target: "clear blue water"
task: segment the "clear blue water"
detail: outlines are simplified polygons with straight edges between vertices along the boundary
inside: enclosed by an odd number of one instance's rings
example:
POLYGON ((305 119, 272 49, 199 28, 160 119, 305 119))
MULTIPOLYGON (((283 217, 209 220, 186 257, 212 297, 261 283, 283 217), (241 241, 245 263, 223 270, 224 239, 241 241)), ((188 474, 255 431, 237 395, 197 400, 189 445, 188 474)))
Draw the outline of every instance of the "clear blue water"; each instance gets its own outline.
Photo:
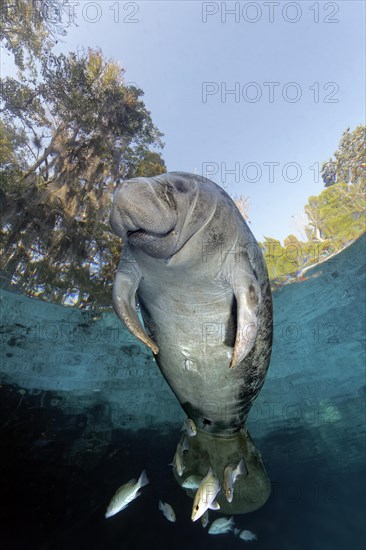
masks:
MULTIPOLYGON (((135 549, 157 547, 161 549, 218 549, 251 547, 258 550, 364 550, 365 543, 365 236, 327 262, 306 273, 307 280, 283 287, 274 293, 275 329, 273 357, 265 385, 250 414, 248 428, 263 458, 272 483, 272 496, 262 508, 250 514, 235 516, 236 526, 253 531, 259 539, 248 544, 231 534, 212 536, 198 523, 190 521, 192 502, 176 483, 169 466, 175 451, 184 415, 147 352, 123 330, 112 312, 105 314, 82 312, 36 301, 4 290, 1 295, 2 339, 0 406, 1 499, 0 503, 1 547, 8 549, 135 549), (139 474, 145 467, 151 482, 127 509, 108 520, 104 519, 105 508, 118 486, 139 474), (178 517, 175 524, 169 523, 158 510, 158 499, 171 503, 178 517)), ((221 515, 212 512, 211 521, 221 515)))

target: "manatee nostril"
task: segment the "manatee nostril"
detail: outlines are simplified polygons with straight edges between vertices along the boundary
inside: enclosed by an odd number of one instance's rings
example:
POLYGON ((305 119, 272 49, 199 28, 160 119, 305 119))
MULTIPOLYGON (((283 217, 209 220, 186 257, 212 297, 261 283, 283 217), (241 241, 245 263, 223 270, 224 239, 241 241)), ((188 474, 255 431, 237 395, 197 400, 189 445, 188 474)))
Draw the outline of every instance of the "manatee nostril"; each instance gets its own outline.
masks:
POLYGON ((203 421, 204 426, 209 425, 213 424, 212 423, 212 421, 206 418, 204 418, 203 421))

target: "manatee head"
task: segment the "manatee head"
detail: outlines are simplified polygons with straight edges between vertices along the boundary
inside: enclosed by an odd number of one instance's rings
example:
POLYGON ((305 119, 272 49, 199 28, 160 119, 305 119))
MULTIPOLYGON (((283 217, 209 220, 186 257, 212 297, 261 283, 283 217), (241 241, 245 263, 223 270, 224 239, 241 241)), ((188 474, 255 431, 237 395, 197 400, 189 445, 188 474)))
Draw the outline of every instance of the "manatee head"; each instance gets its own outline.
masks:
POLYGON ((215 206, 208 196, 204 202, 196 200, 202 191, 202 184, 207 181, 198 175, 178 172, 172 172, 149 178, 139 177, 124 181, 117 190, 114 196, 110 218, 110 223, 114 231, 134 248, 140 249, 150 256, 157 258, 167 258, 176 253, 199 228, 215 206))

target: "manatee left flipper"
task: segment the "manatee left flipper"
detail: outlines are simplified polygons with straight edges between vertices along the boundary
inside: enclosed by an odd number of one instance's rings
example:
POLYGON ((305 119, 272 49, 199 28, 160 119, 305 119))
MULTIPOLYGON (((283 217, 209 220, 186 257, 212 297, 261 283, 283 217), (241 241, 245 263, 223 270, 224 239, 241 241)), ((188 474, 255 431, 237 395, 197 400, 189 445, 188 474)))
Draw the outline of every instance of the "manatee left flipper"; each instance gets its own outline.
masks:
POLYGON ((237 303, 237 324, 235 344, 229 368, 235 368, 248 354, 254 345, 258 330, 257 311, 262 299, 261 289, 254 275, 249 275, 247 271, 239 268, 239 265, 234 271, 231 278, 232 287, 237 303))
POLYGON ((157 354, 159 350, 157 345, 149 338, 141 323, 137 314, 135 297, 141 277, 141 273, 137 263, 129 253, 127 245, 125 246, 121 260, 119 264, 114 283, 112 299, 114 308, 118 316, 132 334, 133 334, 143 343, 149 347, 154 354, 157 354))

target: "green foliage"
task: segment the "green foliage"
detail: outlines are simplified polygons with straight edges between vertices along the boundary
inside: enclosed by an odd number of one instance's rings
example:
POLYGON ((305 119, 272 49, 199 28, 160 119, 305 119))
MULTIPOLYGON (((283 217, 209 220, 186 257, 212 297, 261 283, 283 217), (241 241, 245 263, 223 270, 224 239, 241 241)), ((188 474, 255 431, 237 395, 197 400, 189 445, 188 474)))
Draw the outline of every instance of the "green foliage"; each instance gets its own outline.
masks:
MULTIPOLYGON (((64 303, 110 305, 111 287, 120 253, 120 241, 110 230, 108 220, 112 191, 121 180, 138 176, 153 176, 166 171, 164 160, 155 149, 162 147, 161 136, 142 100, 143 90, 124 83, 124 70, 115 62, 105 58, 100 50, 56 56, 49 51, 59 36, 66 33, 62 20, 66 9, 66 0, 19 0, 3 2, 3 21, 0 37, 5 49, 12 55, 19 70, 19 79, 5 78, 1 85, 2 119, 0 126, 0 210, 2 217, 0 236, 0 270, 24 292, 64 303), (53 13, 53 18, 44 16, 53 13)), ((261 245, 267 262, 270 278, 275 281, 295 280, 304 267, 322 260, 364 231, 365 199, 365 126, 359 126, 352 132, 344 132, 334 158, 323 164, 322 174, 327 188, 317 197, 309 197, 305 210, 309 220, 306 230, 308 242, 302 243, 293 235, 289 235, 282 246, 279 240, 269 238, 261 245)), ((247 199, 237 196, 236 202, 243 215, 247 217, 247 199)))
POLYGON ((303 268, 307 267, 325 260, 329 256, 341 250, 345 244, 342 240, 328 239, 321 242, 313 241, 302 242, 298 240, 291 240, 285 239, 284 245, 281 245, 280 241, 266 237, 264 242, 260 244, 266 261, 269 277, 273 284, 274 290, 277 285, 298 281, 301 276, 303 268))
POLYGON ((325 186, 326 187, 332 186, 337 182, 360 184, 365 186, 366 180, 366 146, 365 135, 366 127, 360 124, 352 133, 349 128, 343 133, 338 148, 334 155, 334 157, 323 163, 321 172, 325 186))
POLYGON ((284 241, 284 245, 272 238, 265 238, 265 242, 261 245, 267 264, 269 275, 275 285, 298 280, 304 268, 324 260, 331 255, 339 251, 350 242, 362 234, 365 230, 366 199, 365 194, 365 150, 364 135, 365 127, 359 125, 354 132, 350 133, 349 129, 344 132, 338 149, 335 155, 335 159, 323 164, 323 176, 327 188, 321 192, 319 196, 310 196, 304 209, 308 219, 308 224, 305 229, 308 238, 308 242, 301 242, 293 235, 289 235, 284 241), (333 183, 332 174, 342 179, 339 183, 333 183))
POLYGON ((284 240, 284 245, 286 246, 290 246, 295 244, 295 245, 299 243, 299 241, 295 235, 291 234, 284 240))
POLYGON ((0 120, 0 163, 1 167, 0 176, 0 187, 5 197, 5 193, 15 189, 17 181, 21 178, 22 172, 26 166, 24 151, 27 141, 26 135, 24 131, 18 128, 13 124, 0 120))
POLYGON ((140 176, 145 177, 149 177, 157 175, 166 172, 166 168, 165 163, 160 154, 156 152, 141 148, 136 151, 135 156, 131 155, 130 160, 130 166, 125 178, 139 177, 140 176))
POLYGON ((72 296, 75 303, 110 304, 110 289, 120 252, 120 240, 111 232, 108 221, 112 192, 120 180, 140 174, 153 175, 167 171, 159 152, 151 151, 149 147, 162 147, 161 134, 154 125, 142 100, 143 90, 124 84, 124 71, 118 64, 104 58, 100 50, 85 53, 55 56, 51 52, 41 63, 42 81, 5 79, 2 94, 4 109, 4 167, 2 175, 2 231, 0 236, 2 269, 23 291, 64 302, 72 296))
POLYGON ((8 124, 2 120, 0 120, 0 162, 3 168, 10 167, 17 165, 19 169, 24 168, 26 164, 23 158, 22 161, 21 151, 25 145, 27 140, 25 132, 18 128, 13 124, 8 124))
POLYGON ((57 41, 57 37, 65 35, 70 19, 66 0, 2 0, 1 7, 0 41, 6 50, 13 55, 15 64, 21 72, 28 68, 32 68, 35 75, 35 62, 48 52, 57 41))
POLYGON ((265 237, 264 243, 260 243, 261 248, 266 261, 268 272, 270 279, 272 279, 283 273, 286 273, 294 270, 294 265, 289 263, 286 257, 282 246, 279 240, 269 237, 265 237))
POLYGON ((364 188, 363 181, 353 184, 337 183, 326 189, 317 197, 309 197, 305 210, 309 220, 309 224, 306 229, 309 240, 318 240, 320 241, 337 238, 339 241, 346 242, 358 236, 364 229, 364 218, 366 207, 364 188))

